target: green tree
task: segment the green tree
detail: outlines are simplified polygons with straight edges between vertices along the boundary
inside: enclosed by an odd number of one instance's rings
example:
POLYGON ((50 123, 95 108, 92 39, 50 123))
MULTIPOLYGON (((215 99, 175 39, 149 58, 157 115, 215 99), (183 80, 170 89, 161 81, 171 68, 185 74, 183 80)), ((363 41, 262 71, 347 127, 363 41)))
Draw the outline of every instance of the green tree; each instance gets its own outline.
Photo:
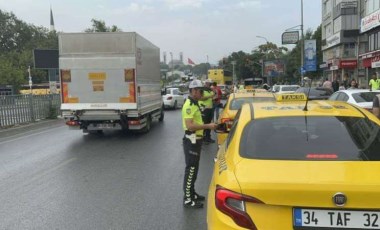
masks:
POLYGON ((0 36, 0 84, 6 84, 13 85, 17 89, 20 85, 28 83, 28 77, 27 68, 31 65, 32 71, 33 83, 39 83, 47 80, 47 72, 42 70, 37 70, 33 69, 33 50, 37 48, 42 49, 58 49, 58 38, 55 31, 49 32, 46 28, 33 26, 35 25, 28 24, 20 20, 12 13, 5 12, 0 10, 0 36))
POLYGON ((121 32, 122 30, 115 25, 113 25, 110 27, 106 26, 106 25, 105 21, 94 19, 91 20, 92 24, 92 27, 85 30, 85 32, 121 32))

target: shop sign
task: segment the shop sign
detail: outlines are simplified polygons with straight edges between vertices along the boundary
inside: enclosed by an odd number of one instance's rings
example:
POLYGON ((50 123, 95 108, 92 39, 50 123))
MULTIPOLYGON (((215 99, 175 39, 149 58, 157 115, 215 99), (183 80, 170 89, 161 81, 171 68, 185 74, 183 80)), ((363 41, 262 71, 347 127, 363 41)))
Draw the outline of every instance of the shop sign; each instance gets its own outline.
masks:
POLYGON ((350 69, 350 68, 352 69, 357 67, 357 60, 341 60, 340 63, 340 68, 345 68, 350 69))
POLYGON ((328 68, 328 64, 324 62, 325 63, 320 64, 319 67, 321 69, 328 68))
POLYGON ((342 2, 341 4, 341 8, 357 8, 358 4, 358 2, 356 1, 349 1, 345 2, 342 2))
POLYGON ((330 69, 330 70, 334 71, 332 70, 338 70, 340 68, 337 66, 331 66, 330 69))
POLYGON ((378 10, 368 16, 362 18, 361 23, 361 27, 360 29, 361 33, 368 31, 380 25, 380 10, 378 10))
POLYGON ((340 43, 341 41, 341 34, 339 33, 336 34, 326 39, 326 46, 323 47, 323 49, 326 49, 336 45, 340 43))
POLYGON ((371 68, 379 68, 380 66, 380 56, 376 56, 372 58, 371 61, 371 68))

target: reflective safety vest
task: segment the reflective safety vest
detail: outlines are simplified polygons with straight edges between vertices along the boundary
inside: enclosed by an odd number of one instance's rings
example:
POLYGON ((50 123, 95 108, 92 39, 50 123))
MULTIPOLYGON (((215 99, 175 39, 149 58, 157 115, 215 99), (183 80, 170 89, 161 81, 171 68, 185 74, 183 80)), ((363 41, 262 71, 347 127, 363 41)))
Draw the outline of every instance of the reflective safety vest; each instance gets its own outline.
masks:
POLYGON ((203 93, 203 95, 204 97, 213 96, 205 100, 200 100, 199 103, 200 106, 205 108, 208 109, 212 109, 213 105, 213 100, 214 92, 211 90, 205 90, 203 93))
MULTIPOLYGON (((185 102, 182 108, 182 123, 184 131, 187 131, 185 120, 186 119, 192 119, 194 124, 202 125, 204 124, 203 121, 199 105, 198 106, 198 102, 189 97, 185 102)), ((197 136, 203 136, 203 130, 198 130, 196 131, 195 131, 197 136)))

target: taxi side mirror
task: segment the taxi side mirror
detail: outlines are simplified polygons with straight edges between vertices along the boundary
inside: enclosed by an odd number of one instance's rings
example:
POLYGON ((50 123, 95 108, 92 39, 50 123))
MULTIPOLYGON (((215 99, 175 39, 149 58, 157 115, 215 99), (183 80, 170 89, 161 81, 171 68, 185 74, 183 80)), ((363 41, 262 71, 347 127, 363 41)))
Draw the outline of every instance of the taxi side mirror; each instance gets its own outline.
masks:
POLYGON ((215 132, 218 133, 229 133, 229 129, 228 131, 227 124, 225 123, 222 123, 218 124, 216 129, 215 132))

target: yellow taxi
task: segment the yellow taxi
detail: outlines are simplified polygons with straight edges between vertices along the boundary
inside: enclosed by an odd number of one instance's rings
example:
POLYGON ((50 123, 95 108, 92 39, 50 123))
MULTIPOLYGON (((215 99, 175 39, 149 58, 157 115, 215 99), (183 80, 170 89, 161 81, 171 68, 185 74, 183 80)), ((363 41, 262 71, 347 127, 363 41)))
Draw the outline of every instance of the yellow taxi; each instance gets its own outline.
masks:
MULTIPOLYGON (((220 114, 218 119, 218 123, 226 123, 227 127, 231 128, 233 122, 237 112, 241 107, 245 103, 249 103, 253 102, 253 103, 273 101, 275 100, 273 93, 254 90, 249 90, 243 89, 245 90, 239 90, 235 93, 230 94, 222 112, 220 114)), ((224 133, 217 133, 217 141, 219 145, 223 143, 228 134, 224 133)))
POLYGON ((261 104, 252 103, 243 105, 238 113, 226 140, 219 149, 218 155, 209 189, 207 211, 207 222, 209 230, 238 229, 283 230, 304 229, 380 229, 380 121, 370 112, 345 102, 325 101, 306 101, 305 94, 279 95, 278 101, 261 104))

